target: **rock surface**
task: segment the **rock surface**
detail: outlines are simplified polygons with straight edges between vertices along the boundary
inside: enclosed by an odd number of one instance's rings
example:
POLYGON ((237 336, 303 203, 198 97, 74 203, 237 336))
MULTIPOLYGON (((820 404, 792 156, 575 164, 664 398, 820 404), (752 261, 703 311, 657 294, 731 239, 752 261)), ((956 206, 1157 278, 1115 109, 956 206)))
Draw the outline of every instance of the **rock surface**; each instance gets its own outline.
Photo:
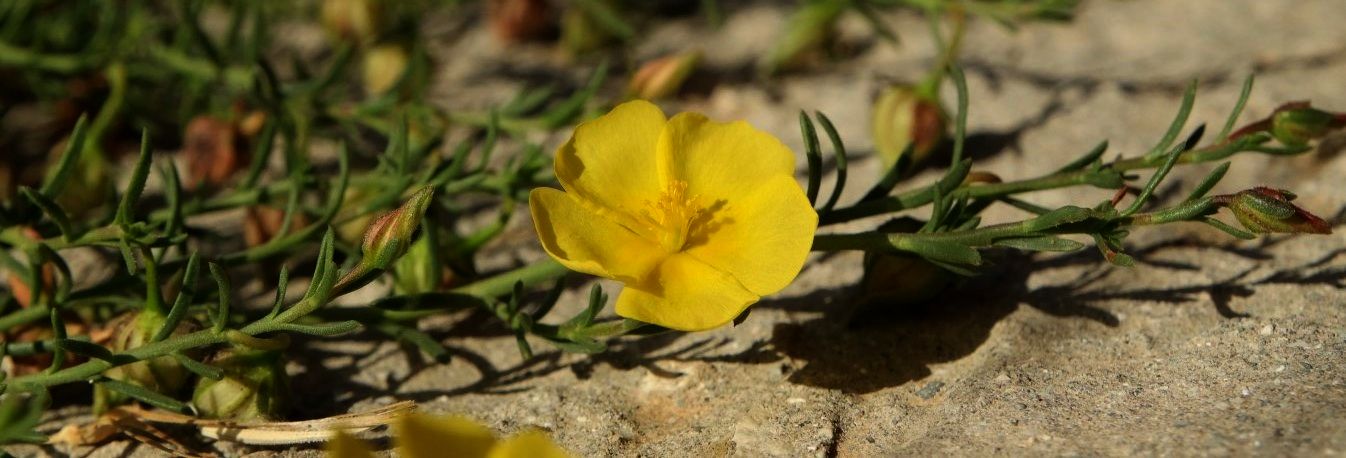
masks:
MULTIPOLYGON (((745 323, 711 332, 624 339, 606 353, 591 357, 558 353, 538 341, 538 357, 521 361, 512 337, 486 319, 457 316, 426 324, 455 352, 450 364, 432 364, 416 353, 368 336, 310 343, 314 350, 295 365, 299 413, 325 415, 411 399, 428 411, 468 415, 503 433, 538 427, 579 456, 768 456, 1253 454, 1326 456, 1346 450, 1346 231, 1340 227, 1346 203, 1346 160, 1338 137, 1307 156, 1284 159, 1240 155, 1217 193, 1266 184, 1294 189, 1307 209, 1335 218, 1338 234, 1237 242, 1204 227, 1178 226, 1138 231, 1126 244, 1140 264, 1132 269, 1111 267, 1092 249, 1064 255, 993 254, 993 269, 921 306, 857 308, 854 287, 861 274, 858 253, 814 257, 793 286, 757 305, 745 323)), ((1331 109, 1346 110, 1346 10, 1338 0, 1085 1, 1074 23, 1025 25, 1016 33, 983 20, 971 22, 964 53, 971 93, 970 147, 978 168, 1012 180, 1047 173, 1106 138, 1113 154, 1140 155, 1162 136, 1191 77, 1202 79, 1192 121, 1221 127, 1248 72, 1258 79, 1242 120, 1261 118, 1282 102, 1305 99, 1331 109)), ((719 119, 745 118, 802 151, 796 121, 798 109, 821 110, 833 119, 856 156, 844 202, 854 201, 875 178, 879 165, 868 156, 868 107, 886 81, 917 78, 934 54, 921 17, 906 12, 888 15, 904 40, 897 48, 865 37, 865 23, 848 17, 843 32, 858 37, 853 57, 765 83, 736 75, 765 48, 787 10, 773 2, 726 3, 726 26, 716 32, 694 17, 654 27, 634 54, 641 59, 692 44, 707 50, 708 73, 724 76, 715 84, 701 84, 666 110, 699 110, 719 119)), ((483 108, 522 86, 536 69, 566 66, 542 47, 503 52, 484 27, 451 24, 428 32, 441 42, 435 98, 448 108, 483 108)), ((520 220, 496 262, 540 258, 525 220, 520 220)), ((1041 205, 1090 204, 1109 198, 1109 191, 1082 188, 1031 195, 1041 205)), ((1181 166, 1161 198, 1180 199, 1213 165, 1181 166)), ((123 442, 71 453, 121 457, 129 444, 123 442)), ((1023 218, 1022 212, 996 207, 986 217, 992 222, 1023 218)), ((302 448, 261 449, 262 454, 307 456, 317 452, 302 448)), ((574 310, 585 291, 577 287, 561 300, 574 310)), ((829 230, 859 230, 874 223, 868 220, 829 230)), ((253 453, 259 449, 222 446, 229 454, 253 453)), ((929 170, 911 181, 925 183, 937 173, 929 170)), ((155 455, 141 446, 132 455, 155 455)))

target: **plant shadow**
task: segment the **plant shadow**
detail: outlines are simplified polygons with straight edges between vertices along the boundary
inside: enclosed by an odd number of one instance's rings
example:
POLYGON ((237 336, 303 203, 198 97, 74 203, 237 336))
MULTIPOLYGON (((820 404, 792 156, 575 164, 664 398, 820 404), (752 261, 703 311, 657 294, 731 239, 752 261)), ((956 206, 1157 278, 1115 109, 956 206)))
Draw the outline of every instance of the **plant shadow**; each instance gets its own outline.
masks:
MULTIPOLYGON (((1118 301, 1141 301, 1177 305, 1209 305, 1228 320, 1251 316, 1232 307, 1234 299, 1254 296, 1258 286, 1271 284, 1328 285, 1346 289, 1346 265, 1332 262, 1346 253, 1346 249, 1338 249, 1301 265, 1272 272, 1250 268, 1219 281, 1176 287, 1117 286, 1116 282, 1105 282, 1112 268, 1089 269, 1070 281, 1060 284, 1029 287, 1028 273, 1071 265, 1102 264, 1093 251, 1050 257, 1002 253, 993 271, 952 288, 924 304, 893 306, 878 304, 831 310, 810 321, 776 324, 771 345, 799 365, 787 380, 794 383, 861 394, 897 386, 931 375, 930 366, 967 357, 988 341, 995 324, 1024 305, 1056 317, 1085 319, 1113 328, 1121 322, 1109 309, 1118 301)), ((1131 251, 1138 261, 1160 269, 1197 270, 1198 266, 1151 259, 1164 251, 1190 249, 1214 249, 1246 259, 1261 260, 1271 257, 1264 250, 1286 239, 1270 239, 1256 248, 1202 245, 1188 240, 1165 241, 1131 251)), ((846 303, 853 290, 841 289, 763 305, 791 309, 811 308, 829 294, 844 296, 832 303, 846 303)))

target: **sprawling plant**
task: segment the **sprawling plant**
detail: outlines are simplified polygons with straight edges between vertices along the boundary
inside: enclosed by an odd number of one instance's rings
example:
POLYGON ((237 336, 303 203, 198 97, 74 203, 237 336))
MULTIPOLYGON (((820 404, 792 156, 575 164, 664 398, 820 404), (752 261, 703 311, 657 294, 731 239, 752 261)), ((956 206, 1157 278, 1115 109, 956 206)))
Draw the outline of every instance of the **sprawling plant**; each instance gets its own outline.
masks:
MULTIPOLYGON (((822 113, 800 113, 807 181, 795 181, 795 154, 778 139, 743 122, 721 123, 691 112, 668 117, 652 102, 605 99, 606 64, 597 63, 586 80, 521 90, 512 100, 482 112, 449 112, 426 101, 432 63, 418 37, 416 4, 325 1, 321 12, 334 46, 316 58, 285 60, 273 50, 272 25, 303 8, 268 2, 58 2, 23 0, 0 6, 0 70, 18 86, 0 88, 4 109, 40 101, 51 113, 37 134, 6 130, 0 187, 0 264, 10 281, 0 297, 0 353, 7 359, 0 401, 0 443, 46 441, 36 428, 53 395, 91 387, 97 412, 136 402, 179 414, 244 422, 282 420, 290 394, 283 361, 304 347, 289 336, 335 337, 363 330, 405 343, 444 364, 451 358, 439 339, 419 329, 421 319, 466 309, 481 309, 513 333, 525 359, 540 342, 569 352, 598 353, 620 335, 708 330, 747 318, 750 305, 790 284, 813 251, 864 250, 867 282, 896 302, 957 293, 955 278, 979 274, 984 250, 1075 251, 1092 241, 1109 263, 1131 266, 1123 241, 1134 229, 1165 224, 1202 223, 1244 240, 1268 233, 1328 233, 1330 225, 1293 203, 1292 191, 1263 187, 1211 195, 1234 159, 1246 154, 1292 155, 1310 151, 1312 141, 1346 125, 1346 116, 1295 103, 1237 129, 1252 78, 1215 135, 1187 127, 1196 85, 1189 86, 1170 128, 1149 150, 1105 161, 1106 141, 1048 175, 1009 181, 974 168, 965 150, 968 95, 956 58, 964 14, 1006 21, 1067 16, 1073 1, 804 1, 777 46, 758 67, 764 75, 786 70, 822 47, 837 17, 853 10, 871 21, 880 37, 893 37, 874 10, 906 5, 927 11, 943 55, 923 83, 888 87, 875 107, 873 133, 886 173, 857 201, 843 202, 849 153, 831 121, 822 113), (546 259, 487 272, 476 264, 484 247, 501 236, 526 204, 546 259), (559 320, 550 315, 563 291, 587 281, 571 271, 617 280, 625 285, 607 315, 608 295, 596 285, 579 313, 559 320), (1154 192, 1179 164, 1220 163, 1180 202, 1156 206, 1154 192), (1116 190, 1114 199, 1049 209, 1020 197, 1023 193, 1078 186, 1116 190), (952 165, 932 182, 905 184, 917 166, 944 150, 952 165), (337 299, 374 282, 390 285, 379 299, 333 308, 337 299), (1021 221, 983 225, 982 211, 1002 203, 1027 212, 1021 221), (538 132, 573 132, 553 156, 529 138, 538 132), (236 294, 243 282, 263 284, 272 295, 263 304, 236 294), (108 275, 78 275, 75 262, 112 264, 108 275), (938 105, 943 83, 951 81, 959 102, 953 111, 938 105), (824 136, 835 159, 835 173, 823 173, 824 136), (956 27, 946 40, 939 24, 947 13, 956 27), (222 33, 207 30, 205 16, 225 23, 222 33), (820 193, 826 175, 834 181, 828 196, 820 193), (24 142, 45 146, 33 152, 14 146, 24 142)), ((629 39, 638 6, 585 0, 563 13, 561 40, 577 54, 629 39)), ((633 74, 627 97, 672 95, 697 63, 695 51, 657 60, 633 74)), ((509 41, 535 36, 531 19, 492 11, 496 33, 509 41)), ((492 2, 511 5, 527 13, 540 2, 492 2)), ((713 23, 719 11, 711 0, 702 6, 713 23)), ((427 428, 460 428, 427 420, 427 428)))

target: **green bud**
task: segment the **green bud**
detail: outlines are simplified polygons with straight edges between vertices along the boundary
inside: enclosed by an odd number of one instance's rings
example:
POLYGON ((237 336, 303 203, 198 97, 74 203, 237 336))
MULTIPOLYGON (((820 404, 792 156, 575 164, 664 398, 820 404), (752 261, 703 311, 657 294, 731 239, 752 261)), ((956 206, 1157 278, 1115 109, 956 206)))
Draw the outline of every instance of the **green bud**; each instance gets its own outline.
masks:
POLYGON ((938 100, 925 95, 906 85, 893 85, 883 90, 873 108, 872 121, 872 133, 876 151, 884 162, 885 169, 890 168, 899 162, 904 151, 911 145, 910 167, 919 164, 926 160, 946 136, 946 115, 938 100))
POLYGON ((1228 196, 1216 196, 1224 201, 1239 222, 1248 230, 1257 233, 1298 233, 1331 234, 1331 226, 1326 221, 1291 203, 1296 196, 1288 191, 1264 187, 1257 187, 1228 196))
POLYGON ((1288 146, 1302 146, 1315 139, 1323 137, 1335 128, 1341 128, 1346 121, 1342 116, 1309 107, 1306 102, 1300 106, 1279 110, 1272 116, 1271 127, 1270 131, 1277 140, 1288 146))
POLYGON ((767 75, 773 74, 780 70, 798 66, 806 60, 806 56, 822 48, 834 34, 836 22, 846 7, 847 2, 832 0, 809 1, 794 11, 784 28, 785 33, 761 59, 758 64, 760 72, 767 75))
POLYGON ((440 284, 442 274, 440 264, 436 258, 436 248, 432 243, 432 237, 423 236, 413 243, 409 251, 395 262, 392 269, 394 276, 394 289, 397 294, 416 294, 434 291, 440 284))
POLYGON ((383 215, 371 223, 365 231, 362 244, 363 258, 361 262, 371 269, 386 269, 408 250, 421 220, 433 199, 434 188, 427 186, 418 191, 400 207, 383 215))
POLYGON ((230 349, 221 351, 209 363, 223 371, 223 377, 218 380, 201 377, 197 383, 191 400, 203 418, 224 419, 242 421, 273 421, 282 417, 286 407, 289 394, 289 380, 280 351, 266 351, 230 349))
POLYGON ((861 302, 874 305, 897 306, 920 303, 931 299, 946 289, 954 278, 950 272, 917 256, 905 254, 867 253, 864 264, 865 268, 861 284, 861 302))
MULTIPOLYGON (((158 393, 172 396, 180 392, 192 374, 179 361, 170 356, 161 356, 152 359, 114 367, 103 373, 109 378, 140 386, 158 393)), ((148 310, 125 315, 113 321, 112 327, 116 330, 109 348, 114 352, 124 352, 147 344, 165 323, 166 316, 148 310)), ((184 319, 171 334, 174 336, 187 334, 196 329, 196 325, 184 319)), ((105 392, 101 394, 109 405, 121 404, 126 399, 115 393, 105 392)))
MULTIPOLYGON (((569 55, 576 56, 583 55, 599 49, 618 38, 601 25, 590 13, 580 6, 572 5, 562 13, 560 21, 561 32, 560 41, 561 46, 569 55)), ((605 0, 593 0, 604 3, 610 8, 613 2, 605 0)))
MULTIPOLYGON (((101 150, 87 138, 83 148, 75 153, 79 155, 61 193, 54 199, 70 216, 78 218, 89 216, 109 201, 107 196, 114 195, 114 184, 109 169, 109 161, 101 150)), ((49 156, 50 164, 46 169, 53 172, 61 159, 60 152, 65 149, 68 138, 53 147, 49 156)))

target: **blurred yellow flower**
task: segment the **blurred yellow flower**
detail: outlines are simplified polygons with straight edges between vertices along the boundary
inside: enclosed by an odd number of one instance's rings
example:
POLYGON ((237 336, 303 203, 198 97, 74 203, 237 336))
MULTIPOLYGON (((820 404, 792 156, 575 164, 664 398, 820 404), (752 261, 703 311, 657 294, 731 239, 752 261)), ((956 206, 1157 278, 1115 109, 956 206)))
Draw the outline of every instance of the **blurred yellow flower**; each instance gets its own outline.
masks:
POLYGON ((690 332, 718 327, 736 318, 752 303, 787 286, 800 271, 811 246, 818 217, 794 176, 795 155, 779 140, 742 122, 716 123, 697 113, 681 113, 668 120, 657 106, 640 100, 619 105, 606 115, 578 126, 570 140, 556 152, 555 173, 564 190, 537 188, 530 195, 531 214, 544 249, 560 263, 573 270, 621 281, 626 286, 615 302, 620 316, 690 332))
MULTIPOLYGON (((446 457, 469 458, 566 458, 571 456, 538 431, 526 431, 502 440, 497 440, 490 430, 468 419, 460 417, 437 417, 416 413, 400 416, 393 425, 393 441, 397 456, 405 458, 431 458, 446 457)), ((371 458, 375 455, 365 442, 339 430, 328 443, 326 451, 329 458, 371 458)))

